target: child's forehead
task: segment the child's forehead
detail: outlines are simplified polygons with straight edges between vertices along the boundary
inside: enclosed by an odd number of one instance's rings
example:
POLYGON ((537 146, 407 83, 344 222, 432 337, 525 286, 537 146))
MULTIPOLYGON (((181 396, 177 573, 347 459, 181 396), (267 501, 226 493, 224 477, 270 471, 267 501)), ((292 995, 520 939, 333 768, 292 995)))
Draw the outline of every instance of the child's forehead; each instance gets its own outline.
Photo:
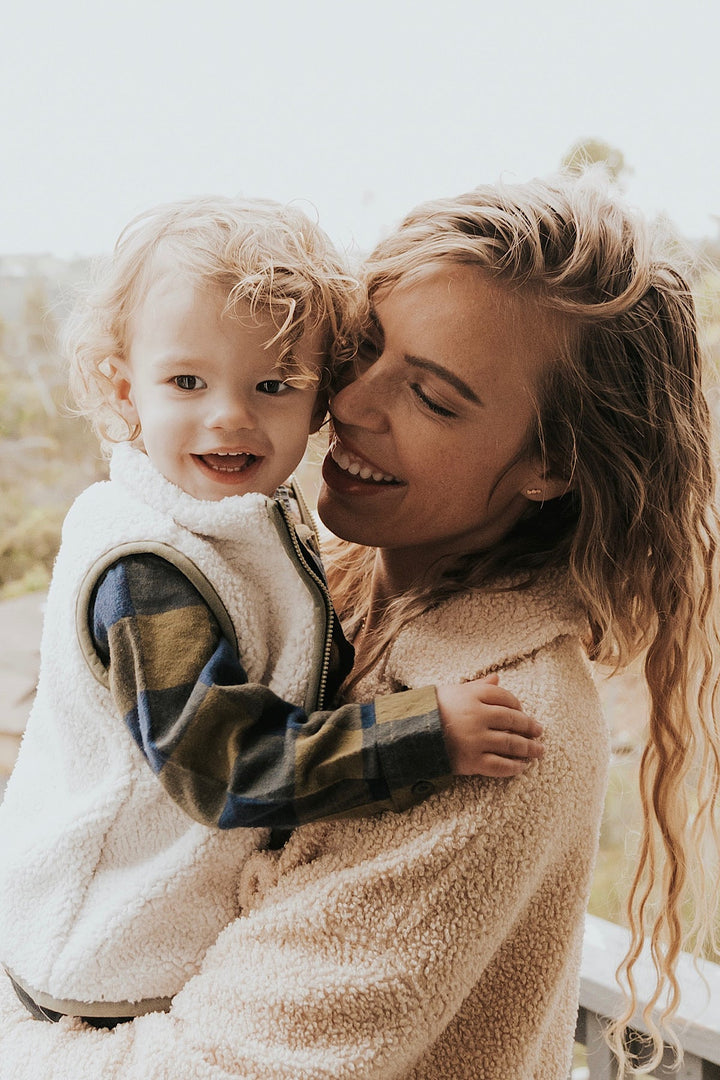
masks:
POLYGON ((213 280, 164 260, 145 281, 126 325, 125 349, 133 353, 138 349, 173 353, 185 351, 199 355, 206 344, 210 355, 213 351, 213 342, 217 343, 224 337, 230 338, 237 348, 267 353, 268 358, 294 360, 301 355, 315 367, 325 364, 326 328, 324 321, 315 318, 295 319, 292 307, 269 303, 253 304, 251 299, 235 293, 233 283, 213 280))
POLYGON ((130 329, 139 322, 172 316, 178 318, 187 317, 191 313, 206 312, 219 320, 231 320, 249 328, 270 324, 277 332, 283 324, 277 318, 278 312, 269 305, 252 305, 251 300, 239 295, 234 281, 217 279, 164 259, 153 264, 140 284, 131 310, 130 329))
POLYGON ((243 275, 224 265, 218 258, 216 266, 207 261, 198 267, 190 260, 182 259, 166 245, 160 245, 148 260, 138 284, 133 311, 137 310, 151 295, 163 295, 170 300, 175 293, 192 294, 195 302, 221 309, 224 315, 250 325, 273 325, 278 332, 296 327, 308 332, 327 322, 311 296, 300 305, 295 297, 285 294, 282 288, 268 271, 266 288, 262 281, 264 274, 262 270, 243 275))

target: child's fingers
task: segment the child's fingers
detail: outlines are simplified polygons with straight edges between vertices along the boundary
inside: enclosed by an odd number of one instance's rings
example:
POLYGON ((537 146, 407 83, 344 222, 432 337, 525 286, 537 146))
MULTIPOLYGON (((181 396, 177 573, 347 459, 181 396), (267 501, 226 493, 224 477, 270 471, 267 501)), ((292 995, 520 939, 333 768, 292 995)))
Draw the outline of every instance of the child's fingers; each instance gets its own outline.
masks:
POLYGON ((544 755, 544 744, 533 738, 527 738, 509 731, 492 730, 485 732, 482 742, 482 746, 485 754, 505 758, 526 760, 539 759, 544 755))
POLYGON ((518 759, 488 754, 483 756, 481 767, 481 775, 494 778, 506 778, 521 775, 527 770, 529 762, 518 759))
POLYGON ((489 708, 487 726, 489 730, 504 732, 513 732, 531 739, 540 738, 544 732, 543 726, 537 721, 516 707, 507 707, 498 705, 489 708))
POLYGON ((508 690, 500 685, 489 683, 483 680, 480 680, 475 683, 471 684, 474 688, 478 699, 484 703, 490 705, 500 705, 509 708, 522 709, 521 703, 517 697, 508 690))

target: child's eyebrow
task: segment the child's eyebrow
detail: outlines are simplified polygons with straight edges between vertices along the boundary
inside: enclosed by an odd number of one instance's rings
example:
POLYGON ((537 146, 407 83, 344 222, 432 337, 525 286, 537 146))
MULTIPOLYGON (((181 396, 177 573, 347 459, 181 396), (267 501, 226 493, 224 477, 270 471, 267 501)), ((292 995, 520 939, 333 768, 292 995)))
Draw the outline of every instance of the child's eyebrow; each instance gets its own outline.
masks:
POLYGON ((176 369, 179 365, 186 366, 197 366, 203 363, 203 357, 181 352, 173 352, 155 358, 155 367, 161 371, 176 369))

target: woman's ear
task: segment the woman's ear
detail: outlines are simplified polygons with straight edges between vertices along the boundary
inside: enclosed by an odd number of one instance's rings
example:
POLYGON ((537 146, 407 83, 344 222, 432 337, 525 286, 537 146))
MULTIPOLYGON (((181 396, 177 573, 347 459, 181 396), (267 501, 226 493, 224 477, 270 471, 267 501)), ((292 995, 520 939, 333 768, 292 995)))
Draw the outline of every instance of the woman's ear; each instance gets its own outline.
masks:
POLYGON ((528 470, 520 493, 530 500, 536 502, 546 502, 564 495, 572 488, 572 482, 558 476, 550 471, 543 469, 539 462, 534 467, 528 470))
POLYGON ((139 417, 133 400, 131 375, 129 365, 126 361, 116 357, 109 357, 103 362, 102 369, 112 386, 114 399, 113 403, 118 413, 127 424, 132 431, 139 427, 139 417))

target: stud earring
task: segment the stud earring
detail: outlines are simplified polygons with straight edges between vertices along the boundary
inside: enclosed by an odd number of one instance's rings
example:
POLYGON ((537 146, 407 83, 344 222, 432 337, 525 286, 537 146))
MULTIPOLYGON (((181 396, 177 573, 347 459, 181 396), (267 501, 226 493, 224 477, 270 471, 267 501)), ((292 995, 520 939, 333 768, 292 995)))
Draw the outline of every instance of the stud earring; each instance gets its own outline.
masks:
POLYGON ((542 489, 538 488, 528 488, 525 492, 526 496, 533 496, 537 495, 542 494, 542 489))

